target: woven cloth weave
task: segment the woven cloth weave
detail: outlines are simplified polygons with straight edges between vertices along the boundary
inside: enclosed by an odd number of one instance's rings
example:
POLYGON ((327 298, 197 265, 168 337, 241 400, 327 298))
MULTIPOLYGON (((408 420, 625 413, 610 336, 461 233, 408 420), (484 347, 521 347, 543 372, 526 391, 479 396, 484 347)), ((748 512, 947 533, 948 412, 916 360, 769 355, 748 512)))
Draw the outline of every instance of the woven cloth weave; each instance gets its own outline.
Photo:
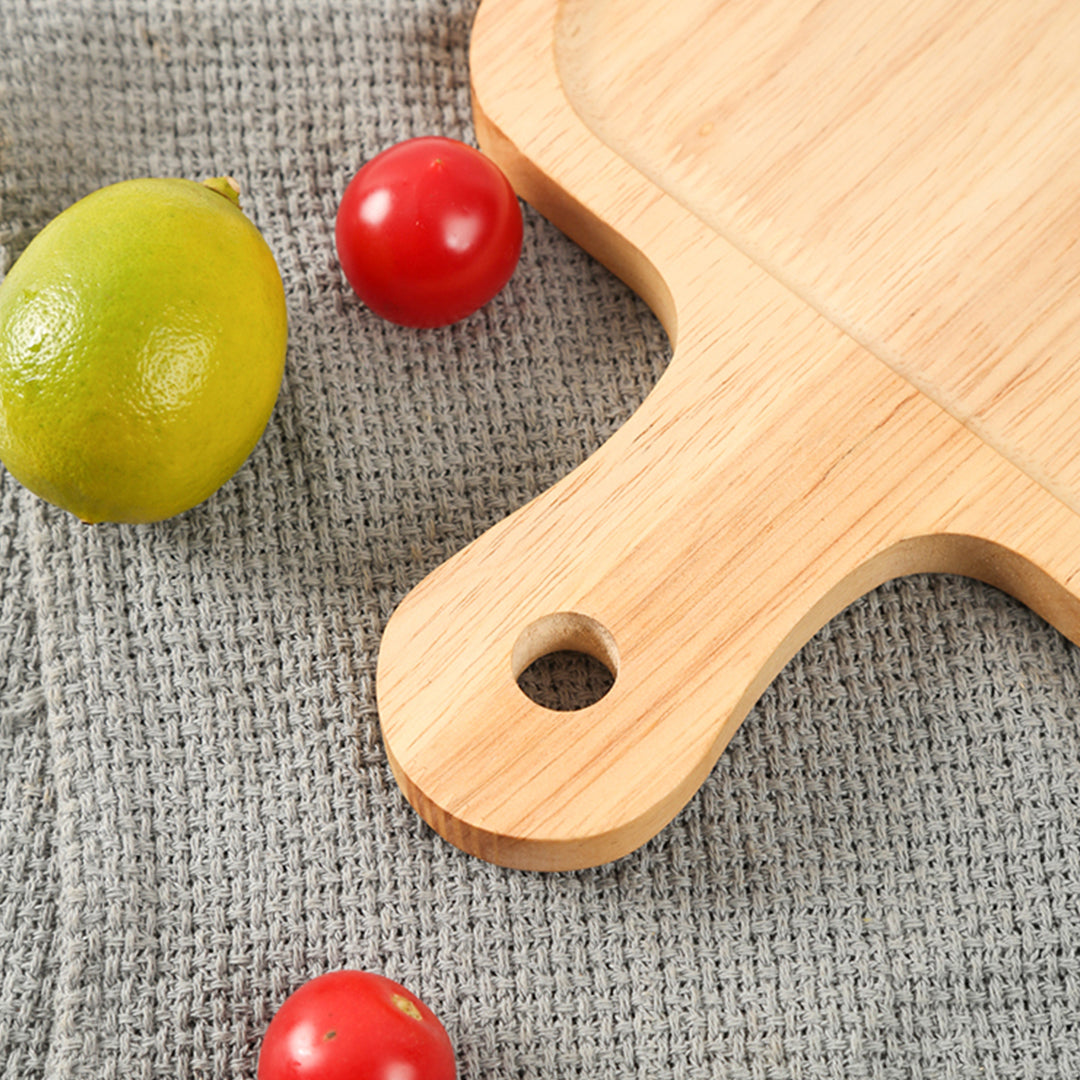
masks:
POLYGON ((788 1079, 1076 1080, 1080 1070, 1080 652, 1011 598, 963 579, 923 576, 883 586, 834 620, 788 665, 752 712, 700 792, 660 836, 615 864, 575 873, 534 874, 491 867, 441 841, 410 810, 391 777, 379 735, 372 680, 382 627, 405 591, 466 542, 566 473, 630 416, 669 360, 668 344, 650 311, 611 276, 527 207, 524 258, 508 288, 483 311, 451 329, 417 332, 379 322, 344 288, 333 250, 333 218, 344 183, 365 158, 407 136, 436 133, 473 141, 466 52, 476 0, 0 0, 0 269, 6 269, 47 220, 89 190, 135 175, 234 175, 284 274, 292 328, 284 387, 266 435, 242 471, 205 505, 158 526, 86 528, 28 493, 0 468, 0 1076, 22 1080, 253 1077, 264 1026, 286 995, 308 977, 343 965, 378 970, 410 986, 443 1018, 458 1051, 460 1080, 771 1080, 788 1079))

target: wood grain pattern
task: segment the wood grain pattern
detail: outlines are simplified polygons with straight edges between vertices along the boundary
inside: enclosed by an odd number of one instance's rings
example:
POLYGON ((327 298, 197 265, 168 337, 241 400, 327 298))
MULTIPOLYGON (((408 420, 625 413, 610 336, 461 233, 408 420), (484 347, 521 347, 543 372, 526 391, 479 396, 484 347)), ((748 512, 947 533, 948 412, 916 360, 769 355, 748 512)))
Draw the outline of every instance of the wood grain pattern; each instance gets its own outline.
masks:
POLYGON ((390 764, 409 799, 440 834, 472 853, 507 865, 545 869, 580 867, 616 858, 653 836, 691 797, 768 681, 831 615, 889 577, 931 569, 969 574, 1010 591, 1080 641, 1077 398, 1069 376, 1077 349, 1080 178, 1072 151, 1080 104, 1076 5, 1056 3, 858 5, 845 3, 599 0, 484 0, 474 30, 472 62, 478 136, 524 196, 652 303, 674 341, 673 359, 655 389, 623 428, 575 472, 462 551, 411 592, 386 626, 376 690, 390 764), (616 672, 610 693, 576 713, 542 709, 520 692, 515 677, 533 656, 567 646, 591 653, 616 672))
POLYGON ((554 35, 559 71, 573 108, 606 143, 879 356, 1069 503, 1080 510, 1080 380, 1074 378, 1080 293, 1080 5, 1068 0, 1017 2, 936 0, 878 5, 812 0, 766 0, 753 6, 704 0, 634 2, 632 19, 621 0, 585 0, 565 5, 554 35))

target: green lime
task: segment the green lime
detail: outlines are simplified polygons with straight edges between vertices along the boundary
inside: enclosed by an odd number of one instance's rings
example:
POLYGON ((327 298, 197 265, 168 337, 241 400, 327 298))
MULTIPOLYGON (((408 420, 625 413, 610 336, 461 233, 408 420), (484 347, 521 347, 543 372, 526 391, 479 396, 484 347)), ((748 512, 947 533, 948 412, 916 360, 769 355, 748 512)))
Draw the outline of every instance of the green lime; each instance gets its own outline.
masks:
POLYGON ((28 489, 86 521, 148 522, 171 517, 205 500, 242 466, 265 429, 282 383, 288 324, 283 286, 273 255, 258 230, 239 208, 235 185, 225 177, 202 183, 180 179, 137 179, 110 185, 90 194, 60 214, 37 235, 0 284, 0 460, 28 489))

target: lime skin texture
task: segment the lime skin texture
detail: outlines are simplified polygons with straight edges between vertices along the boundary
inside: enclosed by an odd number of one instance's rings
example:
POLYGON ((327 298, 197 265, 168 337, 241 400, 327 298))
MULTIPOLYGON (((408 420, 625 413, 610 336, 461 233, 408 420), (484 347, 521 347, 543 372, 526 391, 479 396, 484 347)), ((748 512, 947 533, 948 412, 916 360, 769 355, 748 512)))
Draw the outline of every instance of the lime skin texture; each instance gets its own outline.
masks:
POLYGON ((0 460, 25 487, 87 522, 149 522, 172 517, 205 500, 242 466, 263 434, 281 387, 287 343, 287 317, 283 285, 274 257, 258 229, 239 208, 235 186, 221 177, 205 183, 182 179, 148 178, 120 182, 90 193, 52 220, 31 242, 0 285, 0 460))

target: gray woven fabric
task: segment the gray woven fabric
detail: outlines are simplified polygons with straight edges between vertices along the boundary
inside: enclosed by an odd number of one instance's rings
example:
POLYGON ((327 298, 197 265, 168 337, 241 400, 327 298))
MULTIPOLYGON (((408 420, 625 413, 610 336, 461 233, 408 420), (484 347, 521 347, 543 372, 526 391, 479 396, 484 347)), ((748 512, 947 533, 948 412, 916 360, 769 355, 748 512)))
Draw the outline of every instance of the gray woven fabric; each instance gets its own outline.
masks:
POLYGON ((749 717, 702 790, 660 837, 610 867, 545 876, 493 868, 443 843, 420 822, 393 784, 379 736, 372 684, 381 628, 406 590, 453 551, 569 470, 629 416, 668 361, 667 342, 645 305, 528 209, 522 265, 504 294, 453 329, 416 333, 380 323, 342 286, 331 239, 337 198, 359 162, 402 137, 433 132, 471 140, 466 49, 475 0, 273 0, 229 6, 222 0, 0 0, 0 260, 5 269, 49 218, 88 190, 129 176, 233 174, 282 268, 292 323, 286 380, 268 432, 243 470, 204 506, 159 526, 86 528, 0 476, 0 1076, 16 1078, 254 1077, 261 1034, 278 1003, 307 977, 340 966, 370 967, 407 983, 442 1016, 458 1050, 461 1079, 1074 1078, 1080 1075, 1080 654, 1011 598, 961 579, 922 577, 884 586, 833 621, 791 662, 749 717))

